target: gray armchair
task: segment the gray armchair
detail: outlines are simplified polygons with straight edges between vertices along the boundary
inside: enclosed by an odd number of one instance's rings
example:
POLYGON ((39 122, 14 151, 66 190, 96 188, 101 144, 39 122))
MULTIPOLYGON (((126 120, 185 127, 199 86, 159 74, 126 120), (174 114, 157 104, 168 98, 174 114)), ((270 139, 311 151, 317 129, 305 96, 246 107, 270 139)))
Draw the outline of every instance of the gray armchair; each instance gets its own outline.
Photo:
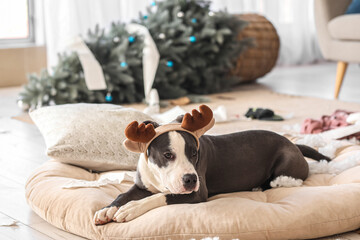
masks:
POLYGON ((314 0, 315 8, 315 21, 320 48, 325 59, 337 61, 338 62, 335 87, 335 93, 334 97, 338 98, 339 93, 344 77, 349 62, 350 63, 360 63, 360 14, 344 14, 348 6, 351 2, 351 0, 314 0))

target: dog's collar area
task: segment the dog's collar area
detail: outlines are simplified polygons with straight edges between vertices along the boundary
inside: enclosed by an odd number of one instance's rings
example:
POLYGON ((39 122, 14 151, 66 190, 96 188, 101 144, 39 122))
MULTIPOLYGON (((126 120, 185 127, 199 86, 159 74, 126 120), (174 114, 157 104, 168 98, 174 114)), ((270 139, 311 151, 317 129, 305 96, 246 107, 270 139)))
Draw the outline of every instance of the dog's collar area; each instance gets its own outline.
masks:
POLYGON ((181 127, 181 124, 177 123, 172 123, 170 124, 162 125, 158 127, 155 129, 156 133, 156 135, 146 144, 144 152, 145 160, 148 161, 148 148, 153 140, 165 133, 172 131, 181 131, 186 132, 190 134, 195 138, 197 146, 197 150, 199 150, 200 143, 199 140, 198 136, 196 135, 192 132, 181 127))

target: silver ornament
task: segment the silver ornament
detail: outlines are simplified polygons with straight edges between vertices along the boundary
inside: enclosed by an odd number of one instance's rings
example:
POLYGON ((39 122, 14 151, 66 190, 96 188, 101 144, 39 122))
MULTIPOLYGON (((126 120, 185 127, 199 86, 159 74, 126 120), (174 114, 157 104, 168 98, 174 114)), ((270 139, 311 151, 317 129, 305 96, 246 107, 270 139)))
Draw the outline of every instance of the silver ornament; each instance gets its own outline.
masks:
POLYGON ((43 97, 43 101, 45 102, 49 101, 50 98, 48 94, 45 94, 43 97))
POLYGON ((54 88, 53 87, 50 91, 50 94, 51 96, 55 96, 57 94, 57 90, 54 88))
POLYGON ((18 100, 17 103, 18 107, 24 111, 26 111, 30 108, 29 104, 25 103, 21 100, 18 100))
POLYGON ((113 42, 118 43, 120 40, 121 39, 117 36, 113 38, 113 42))
POLYGON ((185 14, 181 11, 177 13, 177 17, 182 18, 184 15, 185 14))
POLYGON ((161 33, 157 36, 161 39, 165 39, 165 37, 166 37, 164 33, 161 33))
POLYGON ((68 85, 64 82, 60 82, 58 85, 59 89, 65 89, 67 86, 68 85))
POLYGON ((208 15, 210 16, 214 16, 216 14, 214 12, 210 11, 209 11, 208 15))
POLYGON ((41 99, 42 98, 38 98, 38 102, 37 103, 36 108, 41 108, 43 105, 41 99))

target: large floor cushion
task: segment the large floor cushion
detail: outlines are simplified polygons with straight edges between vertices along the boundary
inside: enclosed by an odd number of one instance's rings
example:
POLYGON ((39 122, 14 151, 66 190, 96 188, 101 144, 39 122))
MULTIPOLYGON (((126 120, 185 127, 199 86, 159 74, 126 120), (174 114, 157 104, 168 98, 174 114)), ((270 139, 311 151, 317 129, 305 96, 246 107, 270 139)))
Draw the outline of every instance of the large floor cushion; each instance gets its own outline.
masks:
MULTIPOLYGON (((75 166, 53 161, 49 161, 35 171, 29 179, 26 186, 26 197, 32 209, 45 220, 59 228, 92 239, 200 239, 208 237, 218 237, 222 239, 307 239, 330 235, 360 228, 360 166, 356 166, 346 170, 337 175, 323 174, 311 175, 305 182, 303 187, 270 189, 264 192, 242 192, 218 195, 211 198, 206 203, 192 204, 182 204, 161 207, 150 211, 135 220, 125 223, 111 223, 101 226, 94 226, 93 221, 93 216, 96 211, 112 202, 117 195, 125 191, 132 185, 132 181, 125 181, 120 184, 108 184, 100 187, 74 188, 62 188, 75 180, 94 181, 111 172, 99 174, 90 172, 75 166)), ((338 152, 335 161, 341 161, 360 154, 360 146, 349 146, 338 152)))

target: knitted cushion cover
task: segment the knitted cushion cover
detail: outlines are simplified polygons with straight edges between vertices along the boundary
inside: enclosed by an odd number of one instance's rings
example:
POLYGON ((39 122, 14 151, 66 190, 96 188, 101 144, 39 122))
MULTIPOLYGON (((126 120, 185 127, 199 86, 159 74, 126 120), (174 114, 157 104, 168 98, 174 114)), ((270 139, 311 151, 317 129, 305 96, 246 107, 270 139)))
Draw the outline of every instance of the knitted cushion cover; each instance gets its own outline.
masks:
POLYGON ((88 169, 99 171, 104 171, 117 169, 128 170, 135 170, 139 156, 138 154, 127 151, 122 144, 126 138, 124 131, 127 125, 134 120, 141 122, 147 120, 153 120, 150 116, 139 111, 132 109, 110 104, 82 104, 68 104, 41 108, 34 111, 30 112, 30 116, 43 135, 46 143, 48 156, 58 161, 75 165, 88 169))

